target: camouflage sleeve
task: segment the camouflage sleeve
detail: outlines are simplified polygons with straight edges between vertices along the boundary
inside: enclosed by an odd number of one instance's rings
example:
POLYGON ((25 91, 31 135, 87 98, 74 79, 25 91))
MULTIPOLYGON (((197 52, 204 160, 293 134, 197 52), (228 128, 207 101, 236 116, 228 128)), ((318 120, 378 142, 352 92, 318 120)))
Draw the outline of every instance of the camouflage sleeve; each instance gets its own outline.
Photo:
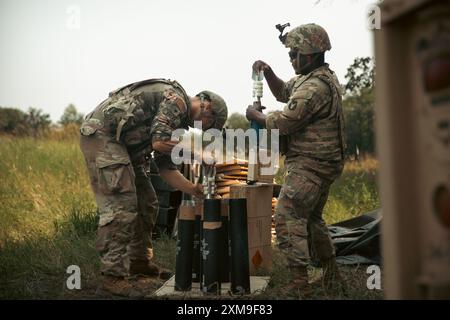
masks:
POLYGON ((162 153, 154 150, 154 159, 156 164, 160 170, 168 169, 171 170, 176 170, 177 166, 172 162, 170 153, 172 149, 177 143, 179 141, 171 141, 172 133, 175 130, 182 127, 184 120, 187 116, 187 109, 185 101, 179 96, 172 91, 170 89, 164 93, 165 99, 161 103, 159 109, 152 122, 150 130, 152 138, 152 143, 160 142, 166 151, 162 153))
POLYGON ((172 161, 170 155, 166 155, 156 151, 155 150, 153 155, 154 161, 157 166, 159 170, 177 170, 178 168, 172 161))
POLYGON ((280 135, 289 135, 302 129, 312 122, 313 118, 326 111, 326 107, 330 105, 331 98, 330 91, 327 85, 319 80, 320 81, 307 81, 294 91, 283 111, 277 111, 268 115, 266 121, 266 127, 269 129, 279 129, 280 135))
POLYGON ((152 138, 152 143, 159 141, 171 141, 172 132, 178 128, 182 128, 182 124, 184 119, 187 115, 187 110, 186 103, 183 98, 182 98, 172 91, 168 90, 164 93, 165 99, 161 103, 157 113, 154 118, 152 122, 150 130, 152 138))
POLYGON ((297 78, 298 77, 295 77, 284 83, 284 85, 280 93, 280 96, 276 97, 277 101, 284 102, 282 103, 287 103, 291 94, 294 84, 297 78))

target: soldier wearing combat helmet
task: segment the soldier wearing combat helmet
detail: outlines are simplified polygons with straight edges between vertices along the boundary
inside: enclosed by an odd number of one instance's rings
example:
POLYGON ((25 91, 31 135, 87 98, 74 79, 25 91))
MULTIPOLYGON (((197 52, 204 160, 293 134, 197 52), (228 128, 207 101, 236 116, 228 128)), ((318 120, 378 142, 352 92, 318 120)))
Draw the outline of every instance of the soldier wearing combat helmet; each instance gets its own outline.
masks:
POLYGON ((278 78, 269 65, 262 61, 256 61, 253 65, 254 70, 263 70, 271 91, 278 101, 286 103, 284 109, 265 116, 258 105, 249 106, 247 110, 247 118, 257 122, 269 129, 278 129, 280 134, 280 150, 285 156, 286 175, 276 208, 276 228, 278 244, 280 248, 286 255, 289 268, 294 278, 290 286, 303 289, 308 283, 306 267, 311 259, 320 262, 324 270, 323 282, 326 286, 334 284, 340 278, 335 259, 335 251, 328 230, 322 217, 322 212, 328 197, 330 186, 341 173, 343 169, 345 144, 344 140, 341 87, 335 74, 324 61, 325 52, 332 48, 327 32, 321 27, 315 24, 307 24, 296 27, 280 38, 289 51, 290 60, 297 76, 286 82, 278 78))
POLYGON ((85 158, 93 190, 96 198, 99 216, 99 223, 96 247, 100 255, 102 279, 99 289, 100 293, 127 296, 146 295, 145 286, 128 280, 129 276, 137 275, 158 276, 165 279, 171 276, 171 272, 162 269, 152 261, 152 252, 151 237, 158 209, 156 194, 146 173, 149 157, 153 156, 162 178, 174 188, 198 197, 202 197, 202 189, 200 185, 194 185, 181 174, 171 160, 171 152, 177 141, 171 141, 172 132, 177 129, 192 126, 194 121, 201 121, 203 130, 211 128, 222 129, 227 117, 227 108, 224 100, 218 95, 209 91, 203 91, 194 97, 189 97, 179 83, 165 79, 149 79, 122 87, 112 92, 107 99, 87 115, 80 129, 81 133, 80 145, 85 158))

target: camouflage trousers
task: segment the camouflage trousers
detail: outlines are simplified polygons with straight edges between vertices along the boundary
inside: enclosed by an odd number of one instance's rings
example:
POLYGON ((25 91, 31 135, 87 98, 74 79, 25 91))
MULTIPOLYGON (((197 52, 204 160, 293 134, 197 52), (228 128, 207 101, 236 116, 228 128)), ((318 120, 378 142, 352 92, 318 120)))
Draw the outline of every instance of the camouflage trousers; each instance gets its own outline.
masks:
POLYGON ((285 178, 285 183, 281 190, 275 211, 275 225, 278 244, 281 251, 286 255, 289 268, 308 266, 310 258, 316 261, 324 261, 334 256, 335 252, 328 229, 322 217, 322 213, 328 197, 330 184, 326 181, 321 184, 317 184, 300 173, 288 172, 285 178))
POLYGON ((97 132, 89 136, 81 136, 80 146, 85 158, 92 188, 96 199, 99 217, 99 222, 96 247, 100 255, 101 263, 101 272, 106 275, 121 276, 129 276, 130 263, 146 261, 152 258, 152 249, 151 238, 158 211, 158 204, 156 194, 146 173, 145 166, 145 161, 131 161, 130 157, 125 146, 115 141, 114 137, 110 137, 97 132))

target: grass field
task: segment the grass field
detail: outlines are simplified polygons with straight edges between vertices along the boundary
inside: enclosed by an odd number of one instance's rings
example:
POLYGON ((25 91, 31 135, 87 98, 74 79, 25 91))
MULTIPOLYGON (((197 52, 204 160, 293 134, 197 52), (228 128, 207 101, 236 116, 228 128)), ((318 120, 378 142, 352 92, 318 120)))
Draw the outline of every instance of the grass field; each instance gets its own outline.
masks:
MULTIPOLYGON (((94 298, 99 263, 94 244, 97 218, 95 205, 77 138, 56 137, 41 139, 0 137, 0 299, 41 299, 48 298, 62 299, 73 298, 78 299, 94 298), (66 290, 66 268, 70 265, 79 265, 82 273, 82 290, 66 290)), ((376 184, 377 161, 372 159, 367 159, 359 163, 348 163, 342 177, 333 185, 329 200, 325 208, 325 219, 329 224, 355 216, 380 206, 376 184)), ((270 286, 261 298, 322 298, 326 299, 341 298, 368 299, 382 298, 382 291, 368 291, 365 284, 367 277, 364 266, 353 268, 346 268, 342 271, 350 286, 346 293, 338 292, 326 293, 319 285, 313 286, 313 292, 307 294, 283 291, 283 284, 289 281, 288 275, 280 259, 275 259, 275 265, 270 286)), ((158 262, 165 266, 173 269, 175 262, 175 242, 168 238, 164 238, 155 242, 155 252, 158 262)), ((318 269, 311 269, 312 278, 320 278, 318 269)), ((154 283, 156 288, 161 283, 154 283)))

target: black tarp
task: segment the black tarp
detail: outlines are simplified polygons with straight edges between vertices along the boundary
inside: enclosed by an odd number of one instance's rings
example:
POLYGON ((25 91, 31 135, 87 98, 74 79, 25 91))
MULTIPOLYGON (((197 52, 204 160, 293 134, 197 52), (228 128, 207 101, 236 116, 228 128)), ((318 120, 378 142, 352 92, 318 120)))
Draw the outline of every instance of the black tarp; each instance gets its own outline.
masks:
POLYGON ((333 243, 336 249, 336 259, 338 263, 347 265, 358 264, 381 264, 380 241, 380 224, 382 217, 380 208, 354 218, 347 220, 328 226, 333 243))

